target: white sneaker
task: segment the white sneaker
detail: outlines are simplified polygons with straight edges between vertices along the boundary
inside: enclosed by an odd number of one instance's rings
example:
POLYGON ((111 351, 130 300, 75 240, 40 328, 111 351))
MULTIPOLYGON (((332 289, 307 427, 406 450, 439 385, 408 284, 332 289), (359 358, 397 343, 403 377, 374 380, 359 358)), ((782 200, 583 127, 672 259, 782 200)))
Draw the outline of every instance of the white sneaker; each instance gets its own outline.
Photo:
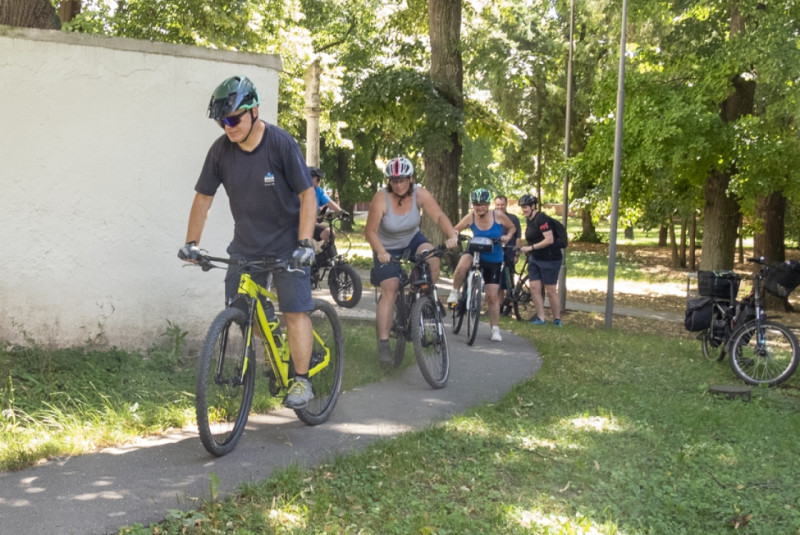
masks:
POLYGON ((447 299, 447 303, 450 305, 455 305, 459 302, 460 298, 460 293, 457 289, 452 289, 447 299))
POLYGON ((491 341, 500 342, 502 341, 502 337, 500 333, 499 326, 492 326, 491 331, 491 341))

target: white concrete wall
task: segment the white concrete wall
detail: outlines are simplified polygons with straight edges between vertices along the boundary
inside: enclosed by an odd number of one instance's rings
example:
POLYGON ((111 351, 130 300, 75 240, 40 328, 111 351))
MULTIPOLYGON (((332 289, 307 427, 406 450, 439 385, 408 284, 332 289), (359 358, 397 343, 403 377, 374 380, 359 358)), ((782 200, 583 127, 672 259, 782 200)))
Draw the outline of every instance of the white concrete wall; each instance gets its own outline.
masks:
MULTIPOLYGON (((175 254, 184 241, 193 188, 210 143, 223 132, 204 115, 213 89, 224 79, 235 74, 248 75, 260 91, 262 118, 276 122, 279 57, 235 53, 131 40, 4 27, 0 26, 0 109, 4 124, 0 131, 0 342, 22 343, 28 338, 42 344, 77 345, 90 339, 124 348, 146 348, 166 329, 168 319, 190 332, 190 338, 201 337, 211 319, 223 306, 222 270, 207 272, 183 266, 175 254)), ((232 222, 222 189, 215 200, 201 245, 221 257, 232 236, 232 222)))

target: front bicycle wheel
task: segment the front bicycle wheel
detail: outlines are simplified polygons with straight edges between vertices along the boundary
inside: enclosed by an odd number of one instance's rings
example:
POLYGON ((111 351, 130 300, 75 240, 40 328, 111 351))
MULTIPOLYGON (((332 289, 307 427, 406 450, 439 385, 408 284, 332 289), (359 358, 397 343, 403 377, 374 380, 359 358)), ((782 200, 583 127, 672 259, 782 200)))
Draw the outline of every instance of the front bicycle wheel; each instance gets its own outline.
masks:
POLYGON ((789 328, 779 323, 771 321, 762 321, 754 320, 738 328, 734 334, 730 352, 730 363, 735 374, 745 382, 752 385, 766 384, 772 386, 779 384, 787 380, 794 372, 798 365, 798 340, 789 328))
POLYGON ((480 319, 482 292, 482 279, 480 274, 476 271, 472 276, 469 303, 467 310, 467 341, 468 345, 473 345, 476 337, 480 319))
POLYGON ((518 321, 528 321, 533 317, 535 309, 531 296, 528 275, 522 275, 514 287, 511 298, 513 303, 515 316, 518 321))
POLYGON ((447 383, 449 376, 449 352, 444 327, 437 315, 436 304, 430 295, 422 295, 415 303, 411 312, 411 336, 418 365, 424 378, 432 388, 437 389, 443 388, 447 383))
POLYGON ((246 426, 254 390, 255 372, 255 360, 245 355, 246 349, 246 330, 247 316, 240 308, 231 307, 224 310, 214 319, 208 332, 199 359, 199 368, 196 383, 196 397, 195 404, 198 430, 202 442, 207 451, 216 456, 223 456, 234 449, 246 426))
POLYGON ((316 425, 326 421, 334 409, 341 391, 345 353, 344 336, 337 312, 332 305, 319 299, 314 299, 314 308, 310 314, 313 330, 313 344, 309 369, 312 370, 324 360, 325 356, 329 353, 329 363, 324 367, 309 377, 314 397, 305 408, 294 410, 299 419, 308 425, 316 425))
POLYGON ((352 266, 346 263, 340 263, 335 265, 331 270, 328 277, 328 284, 331 295, 337 304, 345 308, 352 308, 356 306, 360 300, 362 293, 362 282, 360 276, 352 266))
POLYGON ((462 285, 461 293, 461 297, 452 309, 452 333, 457 335, 460 331, 466 311, 465 305, 466 301, 466 283, 462 285))
POLYGON ((394 357, 394 367, 400 367, 404 358, 405 353, 406 337, 405 327, 406 323, 405 304, 402 293, 398 293, 393 311, 393 317, 389 335, 390 352, 394 357))

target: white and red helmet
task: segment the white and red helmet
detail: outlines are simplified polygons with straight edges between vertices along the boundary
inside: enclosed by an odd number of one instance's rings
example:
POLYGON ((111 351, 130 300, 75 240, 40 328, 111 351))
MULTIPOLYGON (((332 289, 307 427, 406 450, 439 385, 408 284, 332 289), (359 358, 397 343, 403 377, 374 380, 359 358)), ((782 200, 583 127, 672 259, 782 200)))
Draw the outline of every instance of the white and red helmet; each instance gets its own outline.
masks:
POLYGON ((414 167, 410 160, 402 156, 398 156, 390 161, 386 166, 384 170, 385 177, 390 180, 395 179, 404 179, 412 177, 414 174, 414 167))

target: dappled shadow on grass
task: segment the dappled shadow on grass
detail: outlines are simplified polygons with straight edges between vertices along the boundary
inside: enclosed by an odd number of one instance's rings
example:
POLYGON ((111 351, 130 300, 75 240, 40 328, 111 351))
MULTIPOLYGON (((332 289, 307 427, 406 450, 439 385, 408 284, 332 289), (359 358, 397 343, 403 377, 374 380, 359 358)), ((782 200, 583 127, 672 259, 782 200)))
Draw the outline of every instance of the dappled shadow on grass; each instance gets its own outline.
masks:
POLYGON ((279 513, 261 521, 278 530, 275 518, 293 518, 295 528, 314 525, 321 531, 341 532, 354 525, 366 533, 400 533, 449 531, 460 533, 594 532, 599 533, 724 533, 748 523, 753 533, 795 532, 800 525, 793 467, 795 436, 785 431, 800 426, 798 407, 785 401, 795 393, 787 388, 757 390, 749 404, 708 394, 707 385, 732 381, 728 365, 704 361, 697 341, 649 334, 630 324, 610 331, 586 329, 574 322, 561 329, 539 328, 509 321, 523 336, 530 337, 544 357, 544 367, 530 380, 520 384, 499 402, 475 408, 441 426, 376 444, 362 453, 346 457, 312 471, 266 481, 236 505, 235 528, 256 527, 248 521, 269 506, 279 513), (304 497, 303 507, 298 507, 297 496, 304 497))

